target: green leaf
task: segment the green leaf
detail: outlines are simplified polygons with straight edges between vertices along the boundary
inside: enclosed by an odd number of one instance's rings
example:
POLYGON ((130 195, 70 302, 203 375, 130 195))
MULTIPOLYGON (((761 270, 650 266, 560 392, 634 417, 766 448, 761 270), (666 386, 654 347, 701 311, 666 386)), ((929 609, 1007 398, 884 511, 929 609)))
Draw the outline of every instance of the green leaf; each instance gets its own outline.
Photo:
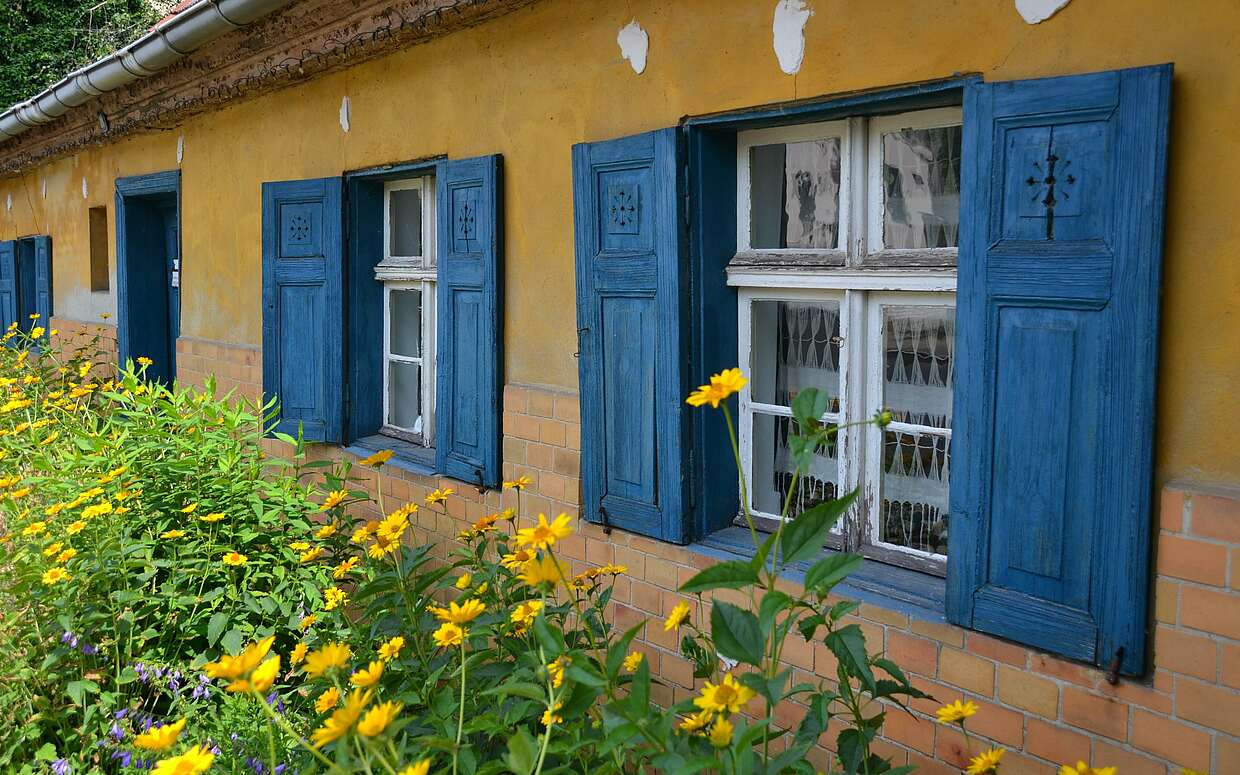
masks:
POLYGON ((714 601, 711 613, 711 625, 712 637, 718 651, 725 657, 756 666, 760 666, 764 640, 757 618, 750 612, 723 601, 714 601))
POLYGON ((536 763, 536 747, 533 739, 526 727, 520 726, 516 733, 509 736, 507 740, 507 753, 504 757, 504 761, 512 771, 518 775, 528 775, 533 769, 536 763))
POLYGON ((610 646, 607 653, 606 664, 607 675, 613 679, 617 676, 633 640, 645 625, 645 620, 632 627, 618 640, 610 646))
POLYGON ((860 679, 871 692, 875 686, 875 679, 868 663, 864 634, 858 625, 852 624, 835 630, 826 636, 825 643, 849 675, 860 679))
POLYGON ((228 623, 228 618, 226 614, 222 612, 217 612, 211 616, 208 623, 207 630, 207 638, 209 646, 214 646, 219 639, 228 623))
POLYGON ((545 703, 547 699, 547 687, 527 682, 513 681, 482 692, 483 695, 519 696, 539 702, 545 703))
POLYGON ((798 424, 805 431, 816 427, 822 415, 826 413, 830 397, 826 391, 811 387, 801 390, 794 398, 791 407, 792 413, 798 424))
POLYGON ((240 630, 235 627, 226 632, 221 641, 221 647, 229 654, 237 654, 241 651, 244 637, 240 630))
POLYGON ((828 614, 832 622, 838 621, 843 617, 860 608, 860 602, 844 600, 833 605, 828 614))
POLYGON ((804 583, 804 588, 818 591, 825 596, 832 588, 860 566, 863 560, 862 555, 847 553, 838 553, 824 558, 813 565, 805 574, 804 583))
POLYGON ((637 718, 645 717, 650 711, 650 686, 651 682, 649 666, 649 660, 643 659, 639 665, 630 686, 629 707, 630 713, 637 718))
POLYGON ((758 582, 758 577, 756 571, 748 562, 734 561, 725 561, 701 571, 679 588, 681 593, 696 593, 718 588, 729 588, 738 589, 758 582))
POLYGON ((768 632, 774 625, 775 619, 778 614, 792 607, 793 601, 789 595, 779 590, 770 590, 763 597, 759 605, 759 623, 761 631, 768 632))
POLYGON ((90 680, 76 680, 68 683, 66 687, 66 693, 76 706, 85 706, 85 695, 88 693, 98 693, 100 689, 99 685, 95 682, 90 680))
POLYGON ((828 532, 851 506, 857 497, 857 491, 855 490, 841 498, 819 504, 807 510, 785 526, 781 549, 782 561, 785 565, 804 560, 814 556, 823 548, 828 532))

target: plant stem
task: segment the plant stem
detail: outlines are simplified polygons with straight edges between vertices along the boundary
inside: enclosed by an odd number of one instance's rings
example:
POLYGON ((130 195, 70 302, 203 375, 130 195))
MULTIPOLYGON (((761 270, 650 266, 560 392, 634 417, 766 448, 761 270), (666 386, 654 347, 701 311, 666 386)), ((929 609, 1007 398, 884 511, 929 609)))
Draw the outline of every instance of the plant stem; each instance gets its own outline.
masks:
POLYGON ((463 734, 463 724, 465 705, 466 679, 466 639, 462 636, 461 645, 461 679, 460 702, 458 717, 458 725, 455 746, 453 750, 453 766, 452 770, 454 775, 457 773, 461 741, 463 734))

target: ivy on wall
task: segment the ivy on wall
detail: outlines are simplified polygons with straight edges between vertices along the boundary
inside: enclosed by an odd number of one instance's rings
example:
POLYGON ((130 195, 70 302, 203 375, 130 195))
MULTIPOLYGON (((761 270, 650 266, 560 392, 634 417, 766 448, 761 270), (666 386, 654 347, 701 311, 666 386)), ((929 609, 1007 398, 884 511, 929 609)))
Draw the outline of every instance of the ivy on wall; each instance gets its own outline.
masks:
POLYGON ((140 36, 177 4, 174 0, 2 0, 0 4, 0 110, 22 100, 30 98, 74 70, 111 52, 140 36))

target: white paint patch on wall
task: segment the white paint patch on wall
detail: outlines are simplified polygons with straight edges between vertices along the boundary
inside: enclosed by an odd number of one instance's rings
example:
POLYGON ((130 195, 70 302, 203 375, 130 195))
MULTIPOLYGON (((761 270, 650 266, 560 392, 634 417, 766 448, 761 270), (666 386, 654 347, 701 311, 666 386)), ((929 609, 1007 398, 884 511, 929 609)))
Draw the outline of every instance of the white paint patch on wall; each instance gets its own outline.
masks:
POLYGON ((185 139, 184 134, 180 134, 178 138, 176 153, 176 159, 179 166, 182 162, 184 157, 185 139))
POLYGON ((45 199, 47 198, 47 178, 42 178, 41 188, 42 198, 45 199))
POLYGON ((82 195, 84 199, 88 198, 88 184, 87 180, 85 176, 83 176, 81 181, 81 185, 82 195))
POLYGON ((1028 24, 1037 24, 1049 18, 1068 4, 1071 0, 1015 0, 1016 9, 1028 24))
POLYGON ((623 58, 629 61, 636 74, 642 74, 646 67, 649 44, 649 38, 648 34, 637 21, 633 20, 618 32, 617 41, 623 58))
POLYGON ((8 193, 6 200, 6 209, 11 211, 13 204, 12 194, 8 193))
POLYGON ((782 71, 791 75, 796 74, 802 65, 805 49, 804 28, 813 11, 808 8, 803 0, 779 0, 774 11, 773 32, 773 46, 782 71))
POLYGON ((343 132, 348 133, 350 130, 350 112, 351 104, 349 96, 343 96, 339 111, 339 122, 343 132))

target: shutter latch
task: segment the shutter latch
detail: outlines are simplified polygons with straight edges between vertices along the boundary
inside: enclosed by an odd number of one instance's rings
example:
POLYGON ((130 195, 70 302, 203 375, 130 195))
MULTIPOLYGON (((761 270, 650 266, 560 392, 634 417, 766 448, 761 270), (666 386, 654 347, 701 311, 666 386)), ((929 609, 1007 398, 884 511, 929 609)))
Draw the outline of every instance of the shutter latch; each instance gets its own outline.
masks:
POLYGON ((604 507, 600 506, 598 510, 602 525, 602 530, 605 535, 610 535, 612 531, 609 520, 609 515, 607 511, 604 507))
POLYGON ((475 488, 479 494, 485 494, 487 490, 483 483, 483 476, 481 468, 475 468, 475 474, 477 481, 475 485, 475 488))
POLYGON ((1109 684, 1113 686, 1118 684, 1119 680, 1119 671, 1122 663, 1125 650, 1122 645, 1117 650, 1108 668, 1106 679, 1109 684))

